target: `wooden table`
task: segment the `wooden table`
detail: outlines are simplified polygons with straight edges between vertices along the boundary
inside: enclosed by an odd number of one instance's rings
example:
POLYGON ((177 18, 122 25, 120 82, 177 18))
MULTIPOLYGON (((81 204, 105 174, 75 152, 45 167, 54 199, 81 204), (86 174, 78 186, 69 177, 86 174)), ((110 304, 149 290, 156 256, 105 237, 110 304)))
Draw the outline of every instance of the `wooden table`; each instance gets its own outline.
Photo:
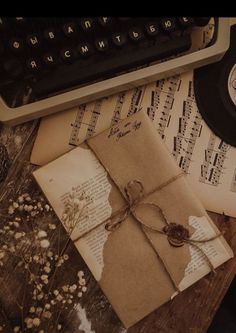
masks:
MULTIPOLYGON (((40 190, 31 174, 36 167, 29 163, 30 154, 36 134, 38 123, 34 121, 14 128, 0 127, 0 165, 2 162, 0 177, 5 178, 0 184, 0 312, 0 332, 29 332, 52 333, 56 332, 77 333, 122 333, 126 332, 119 320, 74 246, 70 241, 56 216, 49 208, 40 190), (28 206, 38 207, 27 211, 8 207, 17 206, 14 202, 18 202, 24 193, 28 193, 23 198, 30 197, 28 206), (84 271, 86 284, 83 293, 78 281, 78 271, 84 271), (50 246, 46 249, 39 246, 41 240, 46 239, 50 241, 50 246), (6 147, 10 159, 5 158, 6 171, 4 174, 3 155, 6 147), (39 212, 32 216, 34 211, 39 212), (43 209, 39 210, 40 204, 43 209)), ((202 333, 206 332, 236 272, 236 259, 232 259, 217 269, 217 275, 210 274, 169 302, 126 331, 130 333, 202 333)), ((236 250, 236 225, 234 219, 210 213, 212 218, 224 234, 234 251, 236 250)))

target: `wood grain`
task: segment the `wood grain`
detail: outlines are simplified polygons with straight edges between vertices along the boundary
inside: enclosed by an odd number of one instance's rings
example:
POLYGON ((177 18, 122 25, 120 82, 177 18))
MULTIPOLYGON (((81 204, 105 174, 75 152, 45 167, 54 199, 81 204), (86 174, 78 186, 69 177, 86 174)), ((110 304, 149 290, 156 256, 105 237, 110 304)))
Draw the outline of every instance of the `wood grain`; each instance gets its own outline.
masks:
MULTIPOLYGON (((31 241, 24 249, 20 248, 15 252, 6 251, 0 271, 0 332, 9 333, 18 327, 20 332, 41 332, 88 333, 122 333, 126 332, 83 260, 66 234, 59 221, 52 211, 45 211, 27 221, 25 213, 21 213, 22 220, 19 229, 31 241), (35 236, 39 230, 46 230, 50 241, 50 251, 59 257, 66 254, 68 258, 61 266, 57 267, 55 258, 46 260, 51 260, 51 270, 48 276, 48 284, 43 286, 43 299, 33 299, 34 282, 31 278, 40 279, 43 267, 41 264, 30 262, 30 257, 38 254, 44 258, 47 254, 34 244, 35 236), (77 284, 78 280, 77 274, 80 270, 84 271, 87 290, 80 298, 72 293, 71 302, 51 304, 50 318, 44 318, 45 310, 44 306, 53 299, 55 290, 59 290, 65 300, 68 294, 62 291, 62 286, 77 284), (31 307, 44 309, 36 315, 40 320, 40 325, 27 328, 26 318, 34 316, 30 311, 31 307), (51 231, 48 224, 53 224, 57 227, 51 231), (25 260, 29 260, 27 268, 25 260)), ((236 272, 236 259, 232 259, 217 269, 217 275, 210 274, 183 292, 172 301, 167 303, 134 326, 127 330, 128 333, 200 333, 206 332, 236 272)), ((22 193, 26 193, 37 202, 41 199, 44 205, 46 201, 38 186, 31 175, 35 167, 29 163, 30 154, 37 130, 38 122, 34 121, 14 128, 0 127, 0 143, 6 147, 10 161, 10 166, 7 174, 0 185, 0 230, 4 230, 4 226, 8 226, 14 215, 9 214, 8 210, 11 200, 15 201, 22 193)), ((227 219, 223 216, 211 213, 212 218, 223 233, 234 251, 236 251, 236 220, 232 218, 227 219)), ((16 248, 15 232, 11 235, 5 230, 5 234, 0 234, 0 252, 4 241, 12 242, 16 248)))

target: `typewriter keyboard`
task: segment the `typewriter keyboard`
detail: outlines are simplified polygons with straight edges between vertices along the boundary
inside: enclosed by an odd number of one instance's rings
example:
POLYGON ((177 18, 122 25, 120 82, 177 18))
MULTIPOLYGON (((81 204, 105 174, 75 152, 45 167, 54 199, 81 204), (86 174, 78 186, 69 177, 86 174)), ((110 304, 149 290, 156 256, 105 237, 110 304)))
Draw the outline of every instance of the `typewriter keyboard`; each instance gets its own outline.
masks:
POLYGON ((90 18, 27 18, 22 17, 8 18, 1 17, 0 22, 0 93, 7 104, 11 104, 11 97, 9 91, 16 90, 19 84, 30 86, 33 92, 34 99, 39 99, 73 89, 79 86, 109 78, 121 73, 129 71, 141 66, 146 66, 151 62, 159 61, 168 57, 176 56, 191 49, 191 32, 194 27, 207 25, 210 18, 173 17, 165 18, 96 17, 90 18))

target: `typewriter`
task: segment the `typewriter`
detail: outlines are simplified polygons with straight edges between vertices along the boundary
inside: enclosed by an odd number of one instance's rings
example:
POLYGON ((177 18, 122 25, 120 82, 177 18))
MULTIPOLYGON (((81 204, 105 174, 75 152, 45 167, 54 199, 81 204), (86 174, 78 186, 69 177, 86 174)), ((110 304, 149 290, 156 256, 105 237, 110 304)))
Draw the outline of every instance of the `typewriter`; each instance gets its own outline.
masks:
POLYGON ((77 17, 57 18, 1 17, 0 22, 0 121, 10 125, 14 125, 73 107, 80 104, 132 88, 219 60, 229 47, 230 34, 229 19, 225 18, 185 17, 131 17, 77 17), (208 25, 211 19, 214 24, 214 35, 210 42, 202 49, 194 47, 194 34, 199 30, 208 25))

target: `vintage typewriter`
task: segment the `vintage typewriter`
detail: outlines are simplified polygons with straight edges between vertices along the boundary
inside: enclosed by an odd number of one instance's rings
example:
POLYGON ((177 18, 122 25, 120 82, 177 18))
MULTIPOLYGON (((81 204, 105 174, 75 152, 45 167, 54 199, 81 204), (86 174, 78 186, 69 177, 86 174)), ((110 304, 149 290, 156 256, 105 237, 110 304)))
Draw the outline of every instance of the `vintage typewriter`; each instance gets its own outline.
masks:
POLYGON ((1 17, 0 22, 0 120, 6 124, 13 125, 73 107, 73 106, 141 85, 219 60, 226 51, 229 45, 229 23, 227 18, 184 17, 148 18, 111 17, 73 18, 43 18, 17 17, 7 18, 1 17), (214 21, 214 37, 203 49, 193 48, 193 33, 210 23, 210 19, 214 21))

